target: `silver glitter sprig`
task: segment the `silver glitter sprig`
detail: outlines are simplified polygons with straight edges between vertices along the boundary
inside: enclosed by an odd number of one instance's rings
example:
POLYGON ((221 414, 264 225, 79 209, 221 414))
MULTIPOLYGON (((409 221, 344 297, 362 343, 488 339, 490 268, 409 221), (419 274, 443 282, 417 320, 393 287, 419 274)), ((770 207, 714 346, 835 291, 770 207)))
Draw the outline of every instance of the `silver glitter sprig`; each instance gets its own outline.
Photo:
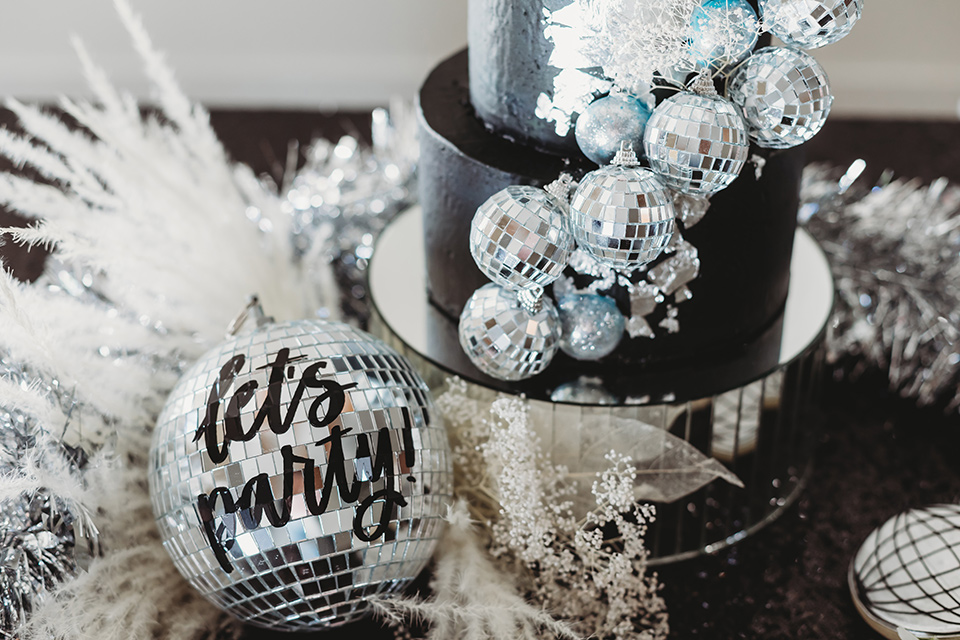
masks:
POLYGON ((925 187, 919 180, 892 180, 888 173, 871 190, 855 182, 866 165, 858 159, 842 177, 834 169, 813 165, 804 172, 801 220, 816 237, 828 255, 838 291, 837 306, 828 337, 829 357, 853 378, 872 366, 885 370, 892 390, 923 405, 943 404, 950 411, 960 408, 960 237, 960 187, 942 178, 925 187))

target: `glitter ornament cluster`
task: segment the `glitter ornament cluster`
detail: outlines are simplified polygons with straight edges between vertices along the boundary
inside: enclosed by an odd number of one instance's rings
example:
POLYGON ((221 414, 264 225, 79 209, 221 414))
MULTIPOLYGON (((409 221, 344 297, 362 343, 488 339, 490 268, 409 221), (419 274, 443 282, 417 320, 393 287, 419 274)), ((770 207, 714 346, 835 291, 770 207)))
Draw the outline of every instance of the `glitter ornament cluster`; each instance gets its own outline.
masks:
POLYGON ((263 325, 229 340, 199 358, 173 389, 157 424, 151 449, 149 475, 152 500, 163 542, 181 573, 210 601, 245 622, 274 629, 305 630, 345 624, 364 614, 368 597, 400 591, 424 568, 439 537, 452 488, 450 451, 442 421, 432 405, 427 387, 407 361, 385 344, 343 323, 306 320, 263 325))

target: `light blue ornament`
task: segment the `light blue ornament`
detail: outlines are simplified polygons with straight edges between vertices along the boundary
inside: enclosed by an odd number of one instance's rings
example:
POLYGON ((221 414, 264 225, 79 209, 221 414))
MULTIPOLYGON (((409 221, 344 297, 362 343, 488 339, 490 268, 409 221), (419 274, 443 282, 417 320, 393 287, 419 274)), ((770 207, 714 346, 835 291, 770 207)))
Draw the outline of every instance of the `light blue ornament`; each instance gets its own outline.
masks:
POLYGON ((631 143, 636 150, 642 148, 643 133, 652 110, 642 101, 631 95, 620 93, 615 93, 594 101, 578 117, 575 128, 575 138, 581 150, 588 159, 602 166, 611 162, 624 141, 631 143))
POLYGON ((707 0, 694 11, 691 20, 691 35, 689 43, 689 51, 690 59, 695 68, 708 68, 720 71, 724 71, 733 67, 745 58, 757 44, 759 31, 759 22, 756 12, 746 0, 707 0))
POLYGON ((622 338, 625 326, 625 319, 613 300, 603 296, 592 294, 572 294, 563 297, 558 304, 558 309, 562 330, 560 349, 569 356, 579 360, 598 360, 614 351, 622 338))

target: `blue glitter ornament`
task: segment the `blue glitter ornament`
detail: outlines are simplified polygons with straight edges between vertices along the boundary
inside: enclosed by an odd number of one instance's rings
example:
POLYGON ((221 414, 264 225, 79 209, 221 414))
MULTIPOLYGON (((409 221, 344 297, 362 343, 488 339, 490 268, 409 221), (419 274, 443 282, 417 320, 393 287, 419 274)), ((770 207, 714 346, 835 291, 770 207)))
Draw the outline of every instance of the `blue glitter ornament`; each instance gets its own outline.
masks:
POLYGON ((691 61, 696 68, 709 68, 722 71, 733 67, 747 56, 757 44, 759 31, 759 21, 756 13, 746 0, 707 0, 694 11, 691 20, 691 37, 689 43, 689 52, 691 61))
POLYGON ((642 101, 631 95, 620 93, 615 93, 594 101, 578 117, 575 128, 575 138, 583 154, 592 161, 602 166, 611 162, 624 141, 632 144, 633 148, 638 149, 642 148, 643 133, 652 110, 642 101))
POLYGON ((563 297, 558 304, 558 309, 562 330, 560 349, 569 356, 579 360, 598 360, 614 351, 622 338, 625 326, 624 317, 612 299, 594 294, 572 294, 563 297))

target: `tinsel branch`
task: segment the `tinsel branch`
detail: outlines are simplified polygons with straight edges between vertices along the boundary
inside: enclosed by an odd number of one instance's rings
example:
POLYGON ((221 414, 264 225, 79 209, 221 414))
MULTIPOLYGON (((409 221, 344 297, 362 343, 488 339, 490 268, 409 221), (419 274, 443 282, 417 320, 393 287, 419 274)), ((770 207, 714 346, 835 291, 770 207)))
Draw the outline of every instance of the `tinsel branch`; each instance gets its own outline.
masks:
POLYGON ((823 166, 812 166, 805 171, 801 218, 823 247, 829 257, 838 292, 837 306, 828 337, 829 357, 853 378, 872 367, 885 371, 892 390, 923 405, 942 404, 949 412, 960 407, 960 257, 960 188, 941 178, 926 187, 916 180, 891 180, 887 177, 870 190, 853 183, 865 167, 859 160, 844 174, 823 166))

